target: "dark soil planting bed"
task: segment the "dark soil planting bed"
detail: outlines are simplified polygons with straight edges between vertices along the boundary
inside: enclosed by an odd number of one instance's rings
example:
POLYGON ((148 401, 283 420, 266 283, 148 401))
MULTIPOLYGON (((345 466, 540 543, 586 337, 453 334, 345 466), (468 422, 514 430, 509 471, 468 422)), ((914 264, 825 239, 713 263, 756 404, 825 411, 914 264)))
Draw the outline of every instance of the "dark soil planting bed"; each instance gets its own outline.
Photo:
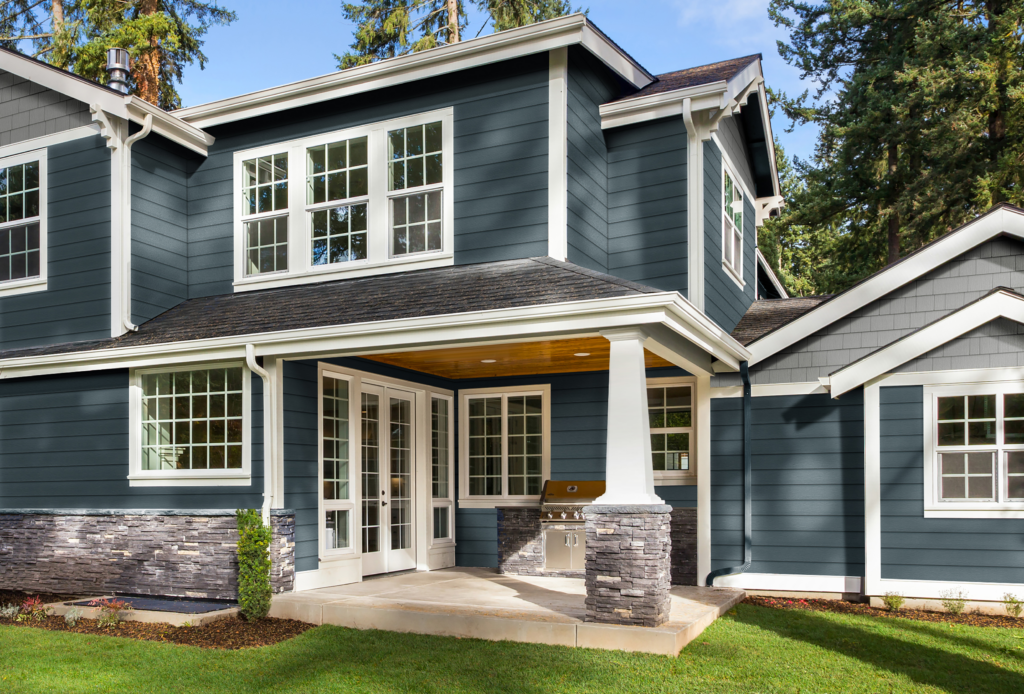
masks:
POLYGON ((11 604, 21 606, 26 599, 33 597, 39 597, 43 603, 47 603, 63 602, 80 599, 87 596, 75 594, 28 593, 28 592, 0 589, 0 606, 11 604))
POLYGON ((894 618, 985 627, 1016 628, 1024 628, 1024 618, 972 613, 966 613, 958 615, 920 610, 904 609, 894 612, 881 608, 875 608, 865 603, 858 603, 835 600, 813 599, 797 599, 755 596, 748 596, 744 602, 762 607, 774 609, 808 610, 810 611, 873 616, 881 618, 894 618))

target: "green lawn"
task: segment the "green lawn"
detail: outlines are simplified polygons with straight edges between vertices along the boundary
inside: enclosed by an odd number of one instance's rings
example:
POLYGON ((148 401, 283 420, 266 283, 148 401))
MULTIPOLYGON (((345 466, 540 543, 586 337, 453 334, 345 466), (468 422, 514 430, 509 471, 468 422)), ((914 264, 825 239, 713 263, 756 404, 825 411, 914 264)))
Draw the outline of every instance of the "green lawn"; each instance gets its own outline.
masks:
POLYGON ((376 632, 362 632, 325 626, 273 647, 238 651, 216 651, 115 638, 86 636, 15 627, 0 627, 0 692, 440 692, 514 692, 518 694, 586 692, 845 692, 1024 692, 1024 630, 981 628, 800 611, 784 611, 741 605, 688 646, 678 658, 376 632))

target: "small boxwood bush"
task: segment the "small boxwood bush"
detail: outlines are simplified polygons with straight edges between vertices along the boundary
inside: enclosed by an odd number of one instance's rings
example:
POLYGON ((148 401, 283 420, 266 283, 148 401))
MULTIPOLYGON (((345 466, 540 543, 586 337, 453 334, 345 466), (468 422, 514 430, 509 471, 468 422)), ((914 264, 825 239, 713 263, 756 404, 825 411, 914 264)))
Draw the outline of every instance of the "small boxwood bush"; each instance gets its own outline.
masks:
POLYGON ((883 598, 883 601, 887 609, 891 612, 896 612, 902 609, 905 602, 903 595, 897 592, 886 592, 883 598))
POLYGON ((270 608, 272 592, 270 580, 271 564, 269 549, 272 539, 271 528, 263 524, 260 512, 254 509, 238 509, 236 513, 239 538, 237 547, 238 561, 238 587, 240 612, 248 620, 252 621, 266 618, 270 608))

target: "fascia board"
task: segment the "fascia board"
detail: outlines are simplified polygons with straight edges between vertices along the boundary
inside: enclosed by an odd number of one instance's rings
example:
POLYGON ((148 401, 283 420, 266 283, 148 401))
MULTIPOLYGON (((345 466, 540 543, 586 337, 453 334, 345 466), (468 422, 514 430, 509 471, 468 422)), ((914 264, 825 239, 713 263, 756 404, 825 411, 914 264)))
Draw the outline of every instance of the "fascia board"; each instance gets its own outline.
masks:
POLYGON ((997 292, 935 322, 875 353, 829 376, 829 389, 834 399, 885 373, 997 318, 1005 318, 1024 324, 1024 299, 1001 292, 997 292))
POLYGON ((750 365, 761 362, 789 346, 931 271, 982 243, 1003 233, 1024 240, 1024 215, 1002 208, 988 213, 940 239, 911 257, 874 275, 858 286, 824 303, 785 326, 750 344, 748 348, 752 354, 750 365))
POLYGON ((757 79, 763 77, 759 60, 755 60, 746 67, 741 70, 728 80, 725 92, 725 98, 726 102, 737 99, 752 82, 757 79))
POLYGON ((169 140, 200 154, 204 157, 208 155, 208 149, 215 141, 214 137, 153 105, 138 97, 130 96, 126 98, 126 114, 131 120, 141 123, 147 115, 153 115, 153 131, 169 140))
MULTIPOLYGON (((46 356, 34 356, 0 360, 0 379, 109 368, 186 362, 201 359, 218 360, 244 358, 244 344, 254 344, 258 356, 284 356, 299 353, 304 354, 409 350, 469 341, 493 340, 499 334, 506 341, 529 337, 592 333, 602 329, 658 323, 667 324, 680 333, 675 317, 677 293, 663 292, 657 294, 571 302, 560 304, 396 320, 169 343, 46 356)), ((726 358, 734 346, 727 343, 716 346, 716 356, 726 358)), ((705 326, 699 326, 692 334, 697 341, 705 326)))
POLYGON ((598 108, 602 121, 601 129, 608 129, 645 121, 682 114, 684 99, 691 99, 691 109, 695 111, 712 108, 722 108, 729 102, 725 97, 728 84, 725 80, 668 92, 603 104, 598 108))
POLYGON ((765 129, 765 139, 768 151, 773 184, 773 193, 778 196, 782 196, 781 184, 777 170, 776 153, 774 145, 774 137, 771 124, 770 112, 767 102, 767 96, 763 84, 758 87, 757 98, 765 129))
POLYGON ((759 249, 756 249, 756 256, 757 260, 761 265, 767 274, 772 284, 781 295, 784 298, 789 298, 788 293, 777 277, 772 269, 767 262, 762 253, 759 249))
POLYGON ((726 371, 735 371, 739 369, 739 362, 750 360, 750 352, 729 334, 677 293, 671 309, 680 326, 685 326, 685 331, 680 327, 679 332, 713 356, 726 371))
POLYGON ((203 128, 379 89, 408 82, 586 42, 588 49, 625 79, 640 89, 654 79, 606 38, 589 26, 585 17, 577 14, 502 32, 452 45, 406 55, 268 89, 179 110, 175 115, 197 127, 203 128))

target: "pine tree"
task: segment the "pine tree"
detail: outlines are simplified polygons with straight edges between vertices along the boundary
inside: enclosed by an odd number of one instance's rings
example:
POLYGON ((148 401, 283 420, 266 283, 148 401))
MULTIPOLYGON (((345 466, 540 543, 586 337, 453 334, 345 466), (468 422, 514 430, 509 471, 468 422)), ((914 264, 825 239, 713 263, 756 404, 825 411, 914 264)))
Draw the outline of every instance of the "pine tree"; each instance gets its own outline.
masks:
POLYGON ((1024 136, 1021 105, 1024 62, 1024 4, 1007 0, 949 2, 940 0, 823 0, 816 4, 794 0, 772 0, 769 11, 776 24, 789 29, 789 42, 779 42, 780 55, 818 85, 814 96, 778 100, 794 122, 817 124, 820 133, 812 161, 796 164, 807 185, 782 219, 800 229, 835 229, 832 259, 811 285, 835 291, 894 261, 1000 201, 1024 202, 1024 136))
POLYGON ((467 5, 471 2, 486 15, 494 31, 501 31, 572 13, 571 5, 563 0, 367 0, 361 3, 342 3, 343 16, 357 26, 349 52, 343 55, 334 54, 339 68, 344 69, 461 41, 468 26, 467 5))

